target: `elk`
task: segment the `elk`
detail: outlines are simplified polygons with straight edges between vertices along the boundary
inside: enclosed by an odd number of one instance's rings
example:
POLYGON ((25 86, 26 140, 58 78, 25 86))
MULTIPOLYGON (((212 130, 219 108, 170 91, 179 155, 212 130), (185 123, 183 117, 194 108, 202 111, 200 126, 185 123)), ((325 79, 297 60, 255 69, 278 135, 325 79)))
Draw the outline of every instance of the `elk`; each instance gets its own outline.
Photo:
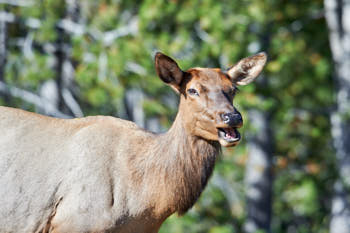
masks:
POLYGON ((263 69, 267 58, 264 52, 243 59, 226 71, 212 68, 192 68, 183 72, 172 58, 158 52, 155 57, 155 68, 160 79, 173 88, 180 96, 178 113, 171 127, 166 133, 156 134, 140 128, 132 122, 108 116, 95 116, 73 119, 58 119, 7 107, 0 107, 0 232, 74 233, 89 232, 117 232, 121 233, 146 232, 157 232, 167 217, 176 212, 181 215, 191 208, 202 192, 212 172, 221 146, 228 147, 237 145, 241 138, 237 129, 242 126, 243 121, 241 115, 232 104, 237 85, 245 85, 253 81, 263 69))

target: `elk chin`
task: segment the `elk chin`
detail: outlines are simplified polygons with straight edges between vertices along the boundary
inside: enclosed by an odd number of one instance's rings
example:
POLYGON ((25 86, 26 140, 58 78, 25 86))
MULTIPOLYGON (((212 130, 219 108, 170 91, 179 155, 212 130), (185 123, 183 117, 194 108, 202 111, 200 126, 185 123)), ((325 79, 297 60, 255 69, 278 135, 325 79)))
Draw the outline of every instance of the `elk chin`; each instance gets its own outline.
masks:
POLYGON ((225 147, 230 147, 235 146, 239 143, 241 138, 240 134, 237 129, 238 128, 217 128, 218 132, 218 140, 221 145, 225 147))

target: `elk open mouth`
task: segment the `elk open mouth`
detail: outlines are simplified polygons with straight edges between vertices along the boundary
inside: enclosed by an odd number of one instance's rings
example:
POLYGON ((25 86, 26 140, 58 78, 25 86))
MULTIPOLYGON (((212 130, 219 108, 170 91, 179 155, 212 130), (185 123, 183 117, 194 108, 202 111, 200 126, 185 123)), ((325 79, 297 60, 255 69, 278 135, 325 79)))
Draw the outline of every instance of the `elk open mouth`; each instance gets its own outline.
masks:
POLYGON ((241 138, 240 134, 237 129, 238 128, 216 128, 218 129, 218 133, 219 141, 222 146, 232 146, 238 144, 241 138))

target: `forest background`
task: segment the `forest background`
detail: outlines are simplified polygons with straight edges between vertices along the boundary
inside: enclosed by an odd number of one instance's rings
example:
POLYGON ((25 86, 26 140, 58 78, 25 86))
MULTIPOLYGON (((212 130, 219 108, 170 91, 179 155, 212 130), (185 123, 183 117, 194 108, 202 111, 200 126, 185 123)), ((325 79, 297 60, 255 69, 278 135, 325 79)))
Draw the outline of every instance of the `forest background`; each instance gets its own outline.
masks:
POLYGON ((156 51, 161 51, 177 60, 181 68, 185 69, 196 66, 228 68, 242 58, 261 51, 268 52, 269 60, 263 73, 254 84, 241 88, 234 102, 243 115, 245 124, 242 130, 243 142, 237 147, 223 150, 222 156, 218 160, 212 179, 196 205, 183 217, 172 216, 162 226, 161 233, 201 232, 220 233, 239 232, 314 233, 350 233, 349 193, 350 189, 350 0, 297 0, 293 1, 279 0, 172 0, 168 1, 158 0, 132 1, 124 0, 0 0, 0 105, 10 106, 62 118, 81 117, 91 115, 110 115, 134 121, 140 126, 156 132, 163 132, 168 129, 177 111, 178 97, 172 90, 161 82, 154 70, 153 57, 156 51))

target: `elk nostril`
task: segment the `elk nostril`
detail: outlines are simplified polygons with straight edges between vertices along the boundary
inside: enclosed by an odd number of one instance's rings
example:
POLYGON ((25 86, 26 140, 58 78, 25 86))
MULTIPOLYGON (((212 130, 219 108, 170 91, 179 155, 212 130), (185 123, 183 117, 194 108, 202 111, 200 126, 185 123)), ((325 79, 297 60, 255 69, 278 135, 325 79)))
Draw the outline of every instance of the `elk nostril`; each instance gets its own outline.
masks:
POLYGON ((228 124, 230 122, 230 118, 229 114, 221 114, 222 119, 225 124, 228 124))
POLYGON ((223 123, 234 127, 242 124, 243 120, 241 114, 239 113, 229 112, 231 113, 227 113, 221 114, 221 119, 222 117, 223 123))

